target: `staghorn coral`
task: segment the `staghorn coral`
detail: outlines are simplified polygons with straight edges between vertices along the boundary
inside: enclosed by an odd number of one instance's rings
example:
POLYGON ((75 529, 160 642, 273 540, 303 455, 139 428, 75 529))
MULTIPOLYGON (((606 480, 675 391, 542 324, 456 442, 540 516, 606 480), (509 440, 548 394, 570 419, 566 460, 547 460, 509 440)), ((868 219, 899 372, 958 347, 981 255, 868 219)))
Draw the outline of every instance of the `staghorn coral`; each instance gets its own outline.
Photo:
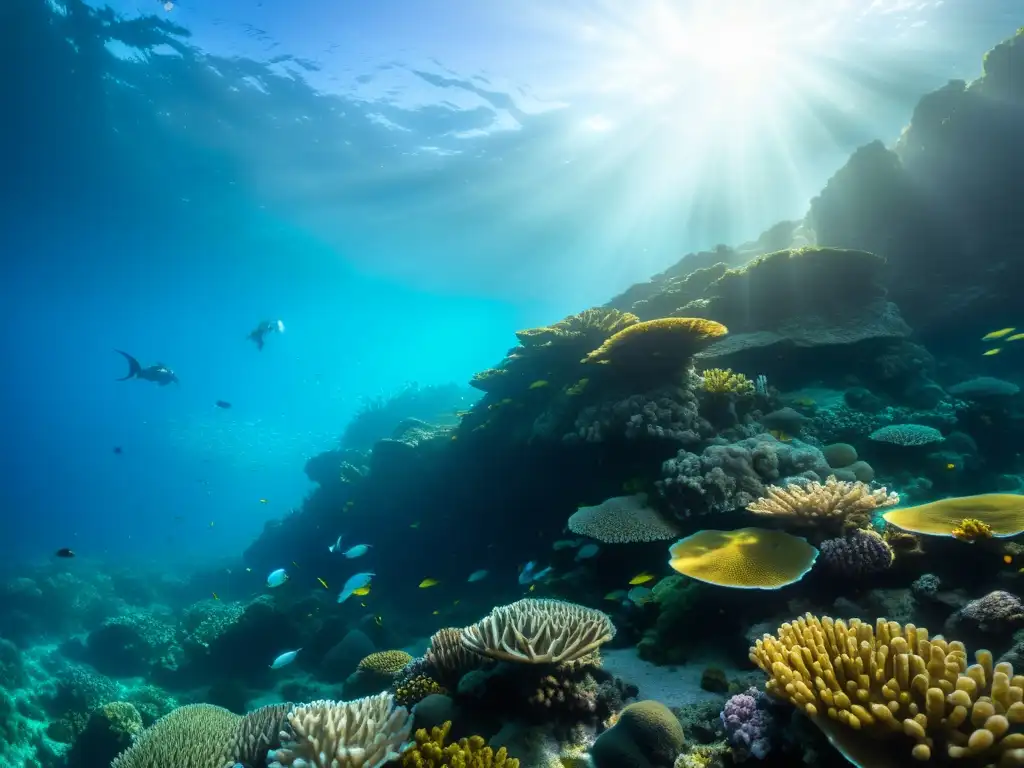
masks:
POLYGON ((558 600, 525 598, 510 604, 494 608, 490 614, 476 624, 462 630, 462 642, 466 648, 483 656, 499 660, 535 664, 567 662, 586 656, 614 637, 616 629, 608 616, 601 611, 558 600))
POLYGON ((870 515, 875 509, 896 504, 899 500, 897 493, 887 493, 885 487, 875 490, 863 483, 837 480, 834 475, 830 475, 824 484, 814 481, 804 485, 792 484, 784 487, 774 486, 766 488, 766 496, 747 506, 748 511, 801 525, 844 524, 849 518, 859 523, 867 523, 870 515))
POLYGON ((975 664, 968 666, 965 646, 939 637, 930 638, 926 629, 878 619, 874 627, 855 618, 846 622, 807 614, 793 622, 781 625, 776 636, 766 635, 751 648, 750 659, 769 675, 767 691, 789 701, 829 734, 837 746, 847 751, 872 746, 864 742, 903 733, 914 743, 909 754, 921 762, 944 754, 953 759, 969 757, 1000 766, 1024 765, 1024 733, 1010 733, 1011 726, 1024 722, 1024 676, 1014 676, 1011 664, 995 664, 989 651, 977 651, 975 664))
POLYGON ((440 727, 434 727, 428 732, 424 729, 417 730, 415 734, 415 744, 401 758, 400 765, 404 768, 519 768, 519 760, 508 757, 506 748, 502 747, 495 751, 487 745, 483 738, 475 735, 446 746, 445 742, 451 727, 451 721, 447 721, 440 727))
POLYGON ((605 543, 629 543, 668 540, 678 536, 678 530, 663 519, 656 510, 647 505, 647 494, 639 494, 609 498, 598 505, 580 508, 568 519, 568 527, 571 532, 589 537, 605 543))
POLYGON ((993 536, 999 537, 1015 535, 1024 531, 1024 495, 995 493, 971 496, 948 498, 925 504, 893 510, 884 514, 883 519, 893 526, 912 533, 941 536, 954 536, 953 531, 967 518, 977 519, 989 527, 993 536))
POLYGON ((990 526, 983 521, 976 518, 964 518, 951 532, 952 536, 961 541, 972 543, 976 541, 992 538, 992 530, 990 526))
POLYGON ((738 588, 777 589, 799 581, 812 567, 819 551, 803 539, 780 531, 755 528, 745 528, 732 531, 703 530, 682 539, 670 547, 670 566, 679 573, 694 579, 719 586, 738 588))
POLYGON ((686 365, 696 353, 700 352, 715 340, 726 335, 728 331, 724 325, 708 319, 675 317, 658 319, 633 324, 617 332, 582 359, 584 363, 611 365, 617 367, 650 366, 658 368, 686 365))
POLYGON ((712 368, 701 372, 701 386, 707 392, 713 394, 749 395, 754 393, 755 389, 753 382, 744 375, 736 373, 729 369, 712 368))
POLYGON ((177 708, 140 734, 131 747, 114 759, 110 768, 176 768, 185 764, 191 768, 222 768, 233 763, 236 733, 242 718, 223 708, 205 704, 194 704, 177 708))
POLYGON ((893 563, 894 553, 892 548, 881 535, 872 530, 857 529, 842 537, 825 540, 819 545, 821 562, 833 572, 844 577, 857 578, 887 570, 893 563))
POLYGON ((471 650, 462 644, 462 630, 458 628, 442 628, 431 637, 430 646, 426 652, 424 659, 440 680, 457 682, 460 677, 467 672, 480 667, 486 662, 485 658, 471 650))
POLYGON ((393 677, 403 670, 414 658, 408 653, 401 650, 377 651, 363 658, 357 666, 357 670, 371 672, 382 676, 393 677))
POLYGON ((400 757, 411 744, 408 740, 412 722, 406 707, 396 706, 391 694, 384 693, 348 702, 323 700, 297 706, 288 711, 281 736, 282 746, 266 755, 269 768, 376 768, 400 757))
POLYGON ((431 677, 423 674, 414 674, 402 678, 395 683, 394 690, 395 701, 402 706, 411 707, 430 695, 436 694, 447 695, 447 689, 431 677))

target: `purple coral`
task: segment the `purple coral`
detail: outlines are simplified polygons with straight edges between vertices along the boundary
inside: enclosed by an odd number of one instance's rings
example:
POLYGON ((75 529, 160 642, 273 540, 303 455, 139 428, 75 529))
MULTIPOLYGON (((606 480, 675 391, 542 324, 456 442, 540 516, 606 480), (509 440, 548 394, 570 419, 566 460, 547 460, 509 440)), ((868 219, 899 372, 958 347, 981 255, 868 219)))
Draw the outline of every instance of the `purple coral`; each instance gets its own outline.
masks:
POLYGON ((958 611, 954 618, 972 623, 983 632, 998 632, 1002 630, 1010 630, 1024 623, 1024 605, 1018 597, 1008 592, 997 590, 970 602, 958 611))
POLYGON ((764 759, 771 749, 770 737, 773 726, 773 720, 769 712, 764 709, 766 695, 752 687, 745 693, 734 695, 727 700, 720 717, 733 751, 734 761, 741 762, 751 755, 758 759, 764 759))
POLYGON ((834 572, 847 577, 861 577, 886 570, 892 565, 894 555, 893 550, 883 538, 875 532, 866 530, 856 530, 844 537, 829 539, 822 542, 819 548, 821 561, 834 572))

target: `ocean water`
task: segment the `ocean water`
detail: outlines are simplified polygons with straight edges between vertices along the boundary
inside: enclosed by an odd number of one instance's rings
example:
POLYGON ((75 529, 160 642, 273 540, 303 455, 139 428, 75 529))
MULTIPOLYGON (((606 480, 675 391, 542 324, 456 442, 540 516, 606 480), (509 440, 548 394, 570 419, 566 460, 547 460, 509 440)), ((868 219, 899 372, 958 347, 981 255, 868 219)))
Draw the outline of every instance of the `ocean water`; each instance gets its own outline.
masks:
MULTIPOLYGON (((0 468, 0 579, 67 571, 86 581, 111 571, 153 584, 169 577, 189 586, 163 602, 255 598, 269 569, 278 565, 326 576, 332 596, 345 576, 326 550, 343 527, 347 546, 370 542, 383 589, 395 584, 387 610, 408 625, 388 640, 410 648, 434 629, 415 581, 485 568, 508 571, 494 594, 515 599, 515 567, 548 554, 530 548, 565 533, 556 522, 487 517, 495 499, 528 498, 533 477, 509 475, 507 488, 463 486, 484 523, 445 517, 426 496, 301 534, 289 522, 318 487, 304 470, 309 460, 335 449, 353 416, 411 388, 447 388, 398 415, 450 425, 481 396, 466 383, 506 355, 518 329, 542 326, 599 304, 675 265, 683 254, 752 241, 779 221, 797 221, 854 150, 874 140, 895 143, 922 96, 953 80, 976 78, 985 53, 1024 23, 1021 0, 960 0, 581 2, 480 3, 467 0, 293 0, 188 0, 174 1, 0 0, 0 468), (174 370, 178 382, 119 381, 129 370, 119 351, 174 370), (260 351, 247 336, 260 322, 281 320, 260 351), (409 528, 434 515, 447 533, 409 528), (54 561, 60 548, 72 548, 76 558, 54 561)), ((928 347, 951 353, 970 342, 934 330, 928 347)), ((991 373, 1019 378, 1020 363, 998 359, 991 373)), ((243 703, 275 700, 253 682, 243 703)), ((1002 313, 980 332, 1024 321, 1002 313)), ((348 447, 368 449, 374 440, 352 434, 348 447)), ((550 491, 572 505, 576 488, 550 491)), ((470 613, 481 613, 487 598, 476 594, 470 613)), ((38 642, 67 643, 57 632, 38 642)))

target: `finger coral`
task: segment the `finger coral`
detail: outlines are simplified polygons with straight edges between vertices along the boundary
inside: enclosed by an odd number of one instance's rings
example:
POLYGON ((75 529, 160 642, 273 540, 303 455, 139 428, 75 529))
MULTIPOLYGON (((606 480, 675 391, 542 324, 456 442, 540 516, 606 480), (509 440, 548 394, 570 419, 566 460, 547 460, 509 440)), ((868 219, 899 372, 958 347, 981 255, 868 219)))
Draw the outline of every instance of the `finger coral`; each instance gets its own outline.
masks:
POLYGON ((478 654, 499 660, 535 664, 567 662, 586 656, 614 637, 616 629, 608 616, 600 611, 560 600, 526 598, 507 605, 495 607, 490 614, 476 624, 462 630, 462 643, 468 649, 478 654))
POLYGON ((495 751, 487 745, 483 738, 475 735, 455 743, 444 746, 451 727, 451 721, 447 721, 440 727, 434 727, 428 732, 424 729, 417 730, 415 734, 415 745, 403 755, 400 764, 404 768, 519 768, 519 760, 508 757, 506 748, 502 747, 495 751))
POLYGON ((874 509, 898 504, 899 498, 896 493, 888 493, 885 488, 876 489, 857 481, 839 481, 834 475, 830 475, 824 484, 814 481, 802 484, 795 483, 785 486, 769 486, 764 497, 747 506, 748 511, 799 524, 815 526, 825 523, 841 523, 850 517, 869 516, 874 509))
POLYGON ((735 373, 730 369, 713 368, 704 371, 701 375, 701 385, 704 390, 713 394, 724 394, 745 395, 754 393, 754 384, 743 374, 735 373))
POLYGON ((192 768, 221 768, 234 762, 236 733, 242 718, 224 708, 206 704, 194 704, 177 708, 140 734, 132 746, 112 761, 111 768, 175 768, 186 765, 192 768))
POLYGON ((855 618, 847 622, 809 614, 781 626, 776 636, 766 635, 751 648, 750 659, 770 676, 766 690, 790 702, 828 733, 840 750, 858 750, 869 740, 902 734, 913 743, 910 754, 920 762, 945 755, 953 759, 972 758, 972 765, 1024 766, 1024 733, 1016 732, 1024 721, 1024 676, 1015 675, 1009 663, 994 664, 989 651, 977 651, 975 664, 968 666, 966 648, 959 642, 929 637, 926 629, 878 619, 874 627, 855 618))
POLYGON ((670 566, 679 573, 694 579, 719 586, 738 588, 777 589, 799 581, 812 567, 819 551, 803 539, 781 531, 755 528, 745 528, 732 531, 703 530, 682 539, 670 547, 670 566))
POLYGON ((395 706, 393 698, 388 692, 348 702, 321 700, 296 706, 287 713, 287 722, 282 731, 282 746, 267 755, 268 768, 377 768, 400 757, 411 745, 408 739, 413 721, 405 707, 395 706))
POLYGON ((589 537, 605 543, 623 543, 646 542, 672 539, 680 534, 675 526, 665 521, 656 510, 647 505, 647 495, 642 493, 629 496, 612 497, 595 506, 581 507, 568 519, 568 527, 571 532, 589 537))
POLYGON ((921 505, 893 510, 882 515, 885 521, 901 529, 914 533, 939 536, 953 536, 956 528, 960 527, 966 518, 975 519, 989 527, 993 536, 999 537, 1015 535, 1024 531, 1024 495, 992 493, 972 496, 948 498, 921 505))

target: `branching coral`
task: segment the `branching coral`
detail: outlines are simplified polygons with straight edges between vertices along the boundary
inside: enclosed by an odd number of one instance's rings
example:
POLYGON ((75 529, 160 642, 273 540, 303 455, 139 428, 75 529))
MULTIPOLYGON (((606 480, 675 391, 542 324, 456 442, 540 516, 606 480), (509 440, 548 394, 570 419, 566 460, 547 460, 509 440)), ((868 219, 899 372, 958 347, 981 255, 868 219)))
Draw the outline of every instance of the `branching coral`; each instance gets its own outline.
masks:
POLYGON ((130 748, 114 759, 110 768, 171 768, 184 765, 194 768, 222 768, 235 760, 236 733, 242 718, 223 708, 205 704, 196 704, 180 707, 159 720, 151 727, 142 732, 130 748))
POLYGON ((1015 766, 1024 764, 1024 734, 1013 732, 1024 720, 1024 676, 1014 675, 1011 664, 995 664, 989 651, 977 651, 975 664, 968 666, 966 648, 959 642, 930 637, 925 629, 879 619, 873 627, 854 618, 847 622, 808 615, 780 626, 777 636, 765 635, 751 650, 750 659, 769 675, 768 691, 789 701, 830 734, 839 748, 864 746, 864 741, 903 733, 913 741, 912 756, 923 761, 944 753, 954 759, 971 757, 988 764, 1015 766))
POLYGON ((735 373, 730 369, 713 368, 704 371, 701 375, 701 385, 704 390, 713 394, 749 395, 754 393, 754 384, 743 374, 735 373))
POLYGON ((519 760, 508 757, 505 747, 499 748, 496 752, 478 735, 444 746, 452 723, 447 721, 440 727, 433 727, 429 733, 424 729, 417 730, 415 734, 415 745, 403 755, 400 764, 404 768, 519 768, 519 760))
POLYGON ((489 616, 462 631, 462 642, 470 651, 499 660, 535 664, 567 662, 586 656, 614 637, 616 629, 608 616, 600 611, 558 600, 526 598, 511 604, 494 608, 489 616))
POLYGON ((899 500, 897 493, 888 493, 885 488, 873 489, 864 483, 837 480, 834 475, 830 475, 825 483, 811 482, 803 485, 794 483, 784 487, 772 486, 766 489, 766 496, 747 506, 748 511, 800 525, 816 526, 836 522, 842 523, 852 517, 867 522, 867 518, 875 509, 896 504, 899 500))
POLYGON ((405 707, 396 707, 391 694, 384 693, 349 702, 321 700, 297 706, 290 710, 282 734, 282 746, 267 755, 268 768, 376 768, 400 757, 412 744, 408 742, 412 721, 405 707))
POLYGON ((993 534, 991 527, 983 521, 976 518, 964 518, 957 526, 952 529, 951 534, 956 539, 967 542, 974 542, 980 540, 991 538, 993 534))
POLYGON ((589 537, 605 543, 629 543, 668 540, 679 535, 675 526, 665 521, 657 511, 647 505, 647 494, 636 494, 631 496, 612 497, 595 506, 581 507, 568 519, 568 527, 571 532, 589 537))

